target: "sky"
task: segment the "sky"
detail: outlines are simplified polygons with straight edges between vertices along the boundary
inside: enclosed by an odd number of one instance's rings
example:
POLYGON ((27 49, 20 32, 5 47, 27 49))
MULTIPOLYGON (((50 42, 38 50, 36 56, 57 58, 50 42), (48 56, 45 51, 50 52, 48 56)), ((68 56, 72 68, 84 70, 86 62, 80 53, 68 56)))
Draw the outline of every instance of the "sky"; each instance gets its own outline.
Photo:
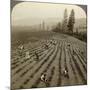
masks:
POLYGON ((68 17, 69 17, 71 10, 74 9, 75 13, 75 18, 86 18, 86 15, 83 9, 78 6, 74 5, 63 4, 59 4, 45 3, 28 2, 27 2, 21 2, 23 3, 16 4, 13 9, 11 15, 12 26, 29 26, 36 25, 42 22, 43 21, 48 22, 52 22, 56 21, 59 22, 60 20, 60 23, 63 19, 64 10, 67 8, 68 13, 68 17))

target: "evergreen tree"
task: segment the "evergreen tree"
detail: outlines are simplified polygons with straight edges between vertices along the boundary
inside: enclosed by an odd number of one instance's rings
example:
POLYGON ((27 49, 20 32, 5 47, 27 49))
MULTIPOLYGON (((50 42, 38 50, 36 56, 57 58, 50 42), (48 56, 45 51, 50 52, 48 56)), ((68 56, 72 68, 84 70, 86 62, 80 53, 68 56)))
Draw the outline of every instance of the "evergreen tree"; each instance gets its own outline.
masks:
POLYGON ((45 30, 45 22, 43 20, 42 25, 42 30, 45 30))
POLYGON ((69 18, 68 25, 68 30, 70 34, 73 34, 74 25, 75 21, 75 13, 73 9, 72 10, 69 18))
POLYGON ((55 27, 54 27, 52 31, 57 32, 61 32, 61 23, 59 21, 55 27))
POLYGON ((78 34, 78 28, 76 28, 76 34, 78 34))
POLYGON ((57 28, 60 33, 61 28, 61 24, 60 21, 57 25, 57 28))
POLYGON ((63 23, 62 24, 62 28, 63 32, 67 32, 67 17, 68 17, 67 13, 67 9, 65 9, 64 14, 63 23))

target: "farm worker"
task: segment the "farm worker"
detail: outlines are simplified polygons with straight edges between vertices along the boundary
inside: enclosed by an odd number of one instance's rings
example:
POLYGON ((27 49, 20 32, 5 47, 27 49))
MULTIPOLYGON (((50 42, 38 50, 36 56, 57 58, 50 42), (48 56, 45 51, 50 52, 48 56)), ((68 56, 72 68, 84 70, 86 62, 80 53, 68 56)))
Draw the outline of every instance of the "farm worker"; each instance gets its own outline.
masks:
POLYGON ((75 54, 75 51, 73 49, 73 54, 75 54))
POLYGON ((56 45, 56 42, 53 42, 53 45, 56 45))
POLYGON ((35 52, 36 59, 39 60, 39 56, 37 52, 35 52))
POLYGON ((21 44, 19 47, 20 50, 23 50, 24 48, 23 44, 22 46, 21 44))
POLYGON ((63 71, 64 76, 68 78, 69 78, 68 73, 68 71, 66 67, 65 68, 63 71))
POLYGON ((42 74, 41 77, 41 81, 46 82, 47 81, 46 76, 46 74, 42 74))
POLYGON ((20 56, 23 56, 23 51, 24 47, 25 46, 21 45, 17 48, 20 49, 18 51, 20 56))
POLYGON ((26 56, 26 60, 27 59, 31 58, 30 57, 29 51, 27 51, 26 54, 25 58, 26 56))
POLYGON ((65 69, 64 74, 67 75, 67 71, 65 69))
POLYGON ((48 49, 49 48, 47 44, 45 44, 45 49, 48 49))
POLYGON ((70 44, 68 44, 68 47, 70 47, 70 44))

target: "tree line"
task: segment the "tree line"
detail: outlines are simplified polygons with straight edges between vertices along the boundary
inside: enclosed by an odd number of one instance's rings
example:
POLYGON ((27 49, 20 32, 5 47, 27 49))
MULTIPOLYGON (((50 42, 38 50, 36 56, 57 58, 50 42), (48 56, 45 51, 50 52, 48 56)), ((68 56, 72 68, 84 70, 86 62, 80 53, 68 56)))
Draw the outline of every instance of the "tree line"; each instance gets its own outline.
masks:
POLYGON ((55 27, 54 29, 53 27, 53 31, 56 32, 60 32, 65 33, 72 34, 73 32, 75 21, 75 13, 73 9, 72 9, 69 17, 68 19, 67 9, 65 9, 64 14, 63 20, 62 23, 58 22, 58 23, 55 27))
MULTIPOLYGON (((77 38, 81 40, 86 42, 87 40, 87 33, 83 32, 79 32, 79 28, 76 28, 76 32, 74 32, 75 16, 75 14, 74 9, 71 10, 69 18, 68 16, 67 9, 65 9, 64 12, 63 21, 62 22, 58 22, 56 26, 51 30, 55 32, 63 33, 67 34, 72 35, 77 38)), ((84 27, 81 26, 82 30, 84 27)))

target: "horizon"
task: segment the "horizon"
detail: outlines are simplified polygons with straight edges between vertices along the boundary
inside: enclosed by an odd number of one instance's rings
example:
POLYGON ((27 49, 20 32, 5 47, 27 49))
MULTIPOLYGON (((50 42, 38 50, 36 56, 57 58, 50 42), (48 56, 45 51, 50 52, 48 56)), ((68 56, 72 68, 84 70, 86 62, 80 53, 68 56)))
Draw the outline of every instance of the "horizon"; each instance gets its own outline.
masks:
POLYGON ((46 3, 48 4, 44 3, 37 3, 27 2, 23 2, 21 3, 16 5, 13 9, 11 16, 12 26, 31 26, 41 24, 43 21, 48 24, 49 23, 53 23, 62 22, 63 20, 64 11, 66 8, 68 13, 68 17, 69 17, 71 10, 74 9, 75 13, 75 19, 79 19, 84 18, 86 19, 86 15, 84 11, 78 6, 74 5, 60 4, 54 4, 46 3))

